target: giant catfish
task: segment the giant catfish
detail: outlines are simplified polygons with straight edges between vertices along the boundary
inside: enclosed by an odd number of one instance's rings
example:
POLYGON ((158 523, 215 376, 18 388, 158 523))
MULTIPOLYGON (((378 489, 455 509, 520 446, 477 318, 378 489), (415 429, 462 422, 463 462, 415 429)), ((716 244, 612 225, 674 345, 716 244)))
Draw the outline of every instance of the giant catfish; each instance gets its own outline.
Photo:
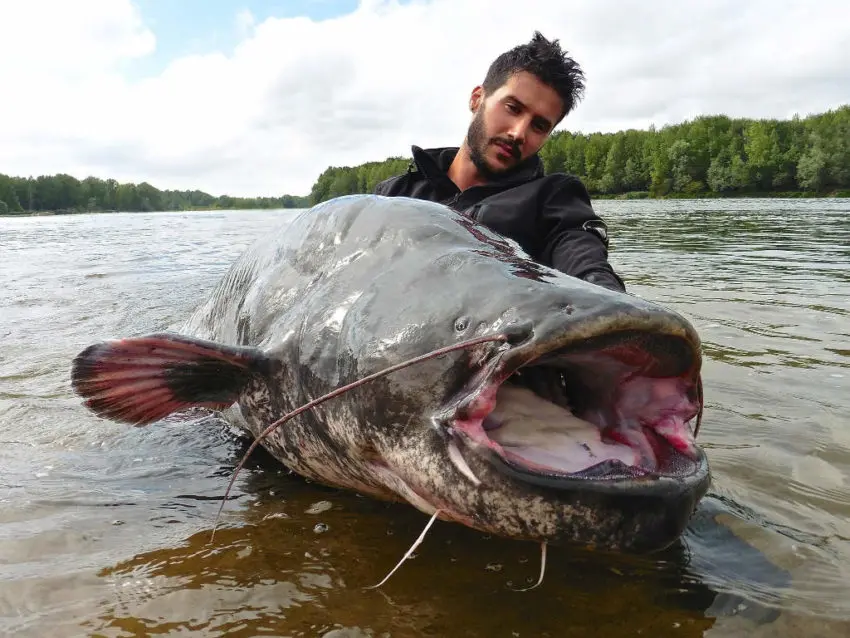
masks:
POLYGON ((701 343, 693 325, 680 314, 634 295, 608 290, 536 263, 514 242, 435 202, 365 195, 337 198, 300 213, 291 223, 247 249, 179 331, 100 342, 82 351, 72 363, 73 386, 91 410, 106 418, 144 425, 186 408, 201 406, 221 411, 225 418, 255 438, 276 419, 338 388, 428 352, 479 336, 507 336, 437 356, 364 383, 293 417, 261 441, 275 458, 302 477, 379 498, 404 501, 425 513, 504 537, 552 543, 577 543, 615 550, 645 552, 662 549, 677 540, 711 481, 707 457, 694 438, 702 412, 701 343))

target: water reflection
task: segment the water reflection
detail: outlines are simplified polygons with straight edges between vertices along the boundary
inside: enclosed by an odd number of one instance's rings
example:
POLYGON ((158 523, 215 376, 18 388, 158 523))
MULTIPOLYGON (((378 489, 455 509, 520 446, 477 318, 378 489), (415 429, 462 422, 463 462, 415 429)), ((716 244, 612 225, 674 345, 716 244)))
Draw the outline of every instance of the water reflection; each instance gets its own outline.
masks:
MULTIPOLYGON (((511 590, 535 582, 539 557, 536 546, 486 537, 456 525, 437 522, 421 548, 381 590, 365 590, 382 578, 421 530, 425 517, 405 506, 377 503, 342 492, 306 485, 299 479, 273 474, 274 463, 267 459, 250 477, 243 488, 256 496, 239 518, 240 526, 217 531, 213 543, 206 528, 174 545, 141 553, 100 573, 120 593, 118 601, 90 627, 99 631, 108 628, 155 633, 166 630, 247 632, 321 635, 338 624, 400 635, 486 636, 503 635, 561 635, 577 630, 600 636, 621 636, 623 625, 650 635, 699 636, 715 622, 702 613, 718 601, 715 593, 703 584, 701 575, 688 566, 683 546, 654 559, 601 555, 557 549, 550 551, 547 576, 541 589, 519 594, 511 590)), ((732 614, 720 600, 718 614, 732 614)), ((706 543, 696 535, 690 543, 706 543)), ((758 620, 773 617, 768 610, 758 620)))

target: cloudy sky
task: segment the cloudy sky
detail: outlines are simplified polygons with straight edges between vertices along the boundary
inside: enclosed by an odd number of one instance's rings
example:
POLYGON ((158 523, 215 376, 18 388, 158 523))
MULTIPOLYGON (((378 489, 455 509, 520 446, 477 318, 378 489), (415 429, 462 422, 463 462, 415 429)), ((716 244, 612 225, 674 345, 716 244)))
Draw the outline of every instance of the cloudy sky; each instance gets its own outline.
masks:
POLYGON ((256 195, 306 194, 319 173, 329 165, 348 165, 409 153, 410 146, 458 145, 468 125, 467 97, 496 54, 530 38, 535 28, 560 41, 582 65, 587 77, 586 99, 558 128, 588 132, 663 125, 707 113, 779 118, 816 113, 850 102, 850 1, 841 0, 403 0, 1 0, 0 5, 0 173, 22 176, 59 173, 150 183, 159 188, 201 189, 213 194, 256 195))

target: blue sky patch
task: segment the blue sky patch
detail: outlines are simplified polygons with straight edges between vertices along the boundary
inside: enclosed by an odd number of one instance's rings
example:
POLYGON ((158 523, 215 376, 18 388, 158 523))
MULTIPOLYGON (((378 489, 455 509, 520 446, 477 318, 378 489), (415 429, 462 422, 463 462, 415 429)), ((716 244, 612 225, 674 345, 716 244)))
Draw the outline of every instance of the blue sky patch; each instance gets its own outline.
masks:
POLYGON ((244 10, 249 10, 258 24, 270 17, 280 18, 305 16, 317 21, 333 18, 353 12, 357 8, 358 0, 136 0, 135 4, 140 10, 144 23, 155 34, 157 41, 156 50, 152 55, 133 61, 124 68, 131 80, 159 74, 173 59, 192 54, 203 54, 218 51, 228 54, 244 36, 240 29, 237 17, 244 10))

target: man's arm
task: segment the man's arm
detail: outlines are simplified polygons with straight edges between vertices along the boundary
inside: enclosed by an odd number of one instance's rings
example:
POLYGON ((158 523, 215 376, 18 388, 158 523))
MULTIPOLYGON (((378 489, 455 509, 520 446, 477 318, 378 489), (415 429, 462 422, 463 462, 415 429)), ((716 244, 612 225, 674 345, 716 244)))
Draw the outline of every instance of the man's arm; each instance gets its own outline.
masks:
POLYGON ((613 290, 625 291, 625 285, 608 261, 608 243, 607 228, 604 222, 593 210, 587 188, 576 178, 565 174, 553 177, 545 191, 541 193, 541 206, 538 219, 543 231, 543 243, 542 260, 565 273, 613 290))

